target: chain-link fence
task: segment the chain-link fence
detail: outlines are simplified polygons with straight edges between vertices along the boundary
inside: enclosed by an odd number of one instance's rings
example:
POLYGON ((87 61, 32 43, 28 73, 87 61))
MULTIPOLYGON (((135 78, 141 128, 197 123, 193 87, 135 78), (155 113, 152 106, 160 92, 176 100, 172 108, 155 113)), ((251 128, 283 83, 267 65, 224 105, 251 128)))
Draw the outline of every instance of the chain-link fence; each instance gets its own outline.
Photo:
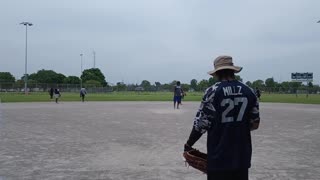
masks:
MULTIPOLYGON (((154 92, 159 91, 163 92, 164 91, 172 91, 172 88, 168 87, 156 87, 145 89, 139 86, 135 85, 128 85, 122 84, 120 87, 119 85, 104 87, 98 86, 94 84, 84 84, 84 86, 89 93, 105 93, 115 91, 152 91, 154 92)), ((272 94, 272 93, 279 94, 320 94, 320 87, 316 85, 312 87, 305 86, 295 87, 260 87, 259 89, 261 93, 265 93, 272 94)), ((56 84, 34 83, 28 83, 28 92, 48 92, 52 88, 58 88, 62 92, 79 92, 81 85, 79 84, 56 84)), ((24 92, 24 83, 8 83, 0 82, 0 92, 24 92)), ((183 90, 188 91, 186 88, 183 90)), ((201 89, 199 92, 203 92, 201 89)))
MULTIPOLYGON (((55 89, 56 88, 58 89, 62 92, 79 92, 81 88, 81 84, 53 84, 35 83, 28 83, 28 92, 48 92, 51 88, 55 89)), ((0 83, 0 92, 24 92, 24 84, 14 83, 0 83)), ((93 84, 85 84, 85 87, 88 93, 101 93, 112 92, 114 88, 110 87, 100 87, 93 84)))
POLYGON ((314 87, 310 87, 302 86, 300 87, 262 87, 259 89, 262 93, 266 93, 271 94, 271 93, 282 94, 320 94, 320 88, 318 86, 314 87))

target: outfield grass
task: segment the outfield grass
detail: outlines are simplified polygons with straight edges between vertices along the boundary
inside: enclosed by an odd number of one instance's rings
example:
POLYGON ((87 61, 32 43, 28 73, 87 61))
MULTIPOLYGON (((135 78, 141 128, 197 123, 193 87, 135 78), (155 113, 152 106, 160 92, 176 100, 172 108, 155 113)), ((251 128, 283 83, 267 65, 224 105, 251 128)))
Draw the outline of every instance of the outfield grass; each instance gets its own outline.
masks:
MULTIPOLYGON (((173 97, 172 93, 168 92, 109 92, 111 93, 95 94, 87 94, 85 100, 88 101, 172 101, 173 97)), ((43 102, 52 101, 49 97, 48 93, 31 93, 27 96, 22 93, 0 93, 0 97, 2 102, 43 102)), ((63 93, 59 101, 80 101, 80 97, 78 93, 63 93)), ((201 93, 189 93, 183 100, 190 101, 197 101, 201 100, 201 93)))
MULTIPOLYGON (((171 92, 110 92, 112 93, 96 94, 88 94, 86 97, 86 101, 172 101, 173 97, 171 92)), ((307 98, 305 94, 301 94, 297 97, 293 94, 263 94, 262 97, 261 102, 266 102, 289 103, 314 104, 320 104, 320 95, 314 95, 316 94, 311 95, 307 98)), ((47 93, 31 93, 27 96, 22 93, 0 93, 0 97, 2 102, 45 102, 52 101, 47 93)), ((80 101, 79 93, 62 93, 62 98, 61 96, 60 101, 80 101)), ((201 101, 202 93, 195 92, 193 93, 188 93, 186 97, 185 97, 183 101, 201 101)))
POLYGON ((261 102, 265 102, 284 103, 290 103, 309 104, 320 104, 320 95, 318 94, 309 94, 307 98, 306 94, 298 94, 297 96, 294 94, 263 94, 261 100, 261 102))

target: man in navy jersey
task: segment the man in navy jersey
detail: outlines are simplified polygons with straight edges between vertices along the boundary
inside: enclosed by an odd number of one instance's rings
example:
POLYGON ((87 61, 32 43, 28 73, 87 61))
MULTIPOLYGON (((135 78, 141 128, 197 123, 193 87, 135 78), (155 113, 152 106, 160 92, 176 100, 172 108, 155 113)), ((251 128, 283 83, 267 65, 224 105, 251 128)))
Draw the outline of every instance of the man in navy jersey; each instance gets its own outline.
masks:
POLYGON ((174 87, 174 95, 173 99, 174 103, 174 110, 176 107, 176 103, 177 105, 177 109, 179 109, 179 105, 181 104, 182 96, 184 93, 183 88, 182 90, 180 81, 177 81, 175 86, 174 87))
POLYGON ((218 79, 218 83, 207 89, 203 98, 199 109, 194 120, 194 124, 188 140, 184 146, 184 151, 191 150, 196 141, 206 132, 208 133, 207 140, 207 151, 208 155, 207 176, 208 180, 248 180, 248 170, 251 165, 252 148, 250 131, 258 129, 260 121, 259 110, 259 103, 253 90, 239 81, 235 80, 235 74, 241 71, 243 67, 234 66, 231 56, 218 56, 214 62, 214 70, 208 73, 214 76, 218 79))

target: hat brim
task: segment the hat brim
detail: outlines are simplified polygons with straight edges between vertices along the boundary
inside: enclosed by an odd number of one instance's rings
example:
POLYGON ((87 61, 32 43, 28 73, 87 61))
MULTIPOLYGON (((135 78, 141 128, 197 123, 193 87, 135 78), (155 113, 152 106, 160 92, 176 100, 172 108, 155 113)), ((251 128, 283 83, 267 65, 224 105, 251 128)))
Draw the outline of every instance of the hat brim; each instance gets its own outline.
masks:
POLYGON ((223 66, 221 67, 220 67, 214 70, 208 72, 208 74, 213 75, 218 71, 222 70, 227 69, 233 70, 235 73, 239 73, 242 69, 242 67, 236 66, 223 66))

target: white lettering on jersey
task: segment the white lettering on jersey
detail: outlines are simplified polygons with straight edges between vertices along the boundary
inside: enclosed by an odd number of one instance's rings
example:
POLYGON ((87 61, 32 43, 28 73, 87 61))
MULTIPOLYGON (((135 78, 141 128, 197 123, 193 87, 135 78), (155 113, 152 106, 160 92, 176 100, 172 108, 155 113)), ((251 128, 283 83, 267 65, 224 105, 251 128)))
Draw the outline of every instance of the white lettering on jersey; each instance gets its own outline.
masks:
POLYGON ((224 96, 231 96, 242 95, 242 91, 241 93, 242 87, 240 86, 226 86, 228 87, 223 87, 224 96))

